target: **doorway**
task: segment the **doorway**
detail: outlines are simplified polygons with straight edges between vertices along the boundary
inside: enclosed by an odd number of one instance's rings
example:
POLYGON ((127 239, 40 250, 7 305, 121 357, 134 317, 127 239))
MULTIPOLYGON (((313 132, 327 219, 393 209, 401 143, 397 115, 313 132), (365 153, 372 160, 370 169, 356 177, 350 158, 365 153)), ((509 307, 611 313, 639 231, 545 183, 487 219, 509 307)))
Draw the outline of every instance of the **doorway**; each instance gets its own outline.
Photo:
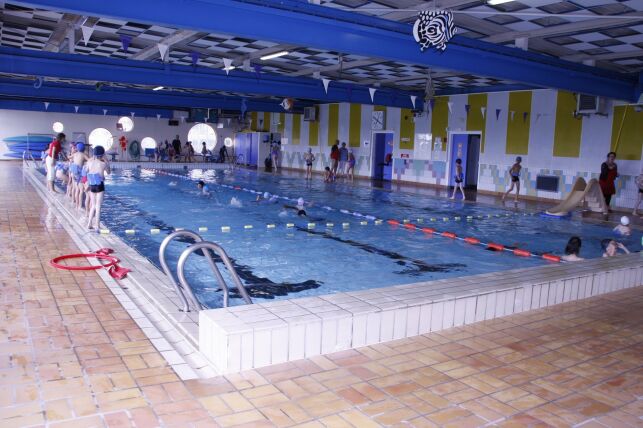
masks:
POLYGON ((377 180, 392 181, 393 163, 392 159, 393 153, 393 132, 375 132, 373 135, 373 149, 372 178, 377 180))
POLYGON ((461 159, 464 177, 465 179, 464 184, 466 189, 477 190, 481 136, 479 131, 474 132, 457 132, 449 133, 449 178, 448 182, 449 186, 453 186, 455 182, 454 172, 456 159, 461 159))

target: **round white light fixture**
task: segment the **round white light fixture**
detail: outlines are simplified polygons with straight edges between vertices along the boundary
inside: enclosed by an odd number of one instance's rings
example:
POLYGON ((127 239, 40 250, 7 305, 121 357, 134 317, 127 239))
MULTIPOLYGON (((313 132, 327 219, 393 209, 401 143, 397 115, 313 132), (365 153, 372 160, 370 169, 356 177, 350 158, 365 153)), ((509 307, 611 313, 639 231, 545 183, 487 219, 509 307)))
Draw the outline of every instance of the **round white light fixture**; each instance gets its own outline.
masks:
POLYGON ((107 151, 112 147, 113 141, 113 137, 111 133, 107 129, 103 128, 96 128, 89 134, 88 139, 89 143, 92 147, 101 146, 107 151))
POLYGON ((197 153, 200 153, 202 147, 202 143, 205 142, 207 150, 214 150, 217 141, 217 137, 216 132, 213 127, 208 124, 200 123, 195 125, 189 130, 188 134, 187 139, 192 145, 194 149, 197 153))
POLYGON ((232 138, 228 137, 227 136, 224 140, 224 142, 225 146, 230 147, 232 147, 233 143, 233 142, 232 138))
POLYGON ((64 128, 64 125, 60 122, 54 122, 52 128, 54 132, 59 133, 63 132, 64 128))
POLYGON ((117 123, 120 125, 121 130, 124 132, 129 132, 133 129, 134 125, 133 121, 130 117, 124 116, 120 118, 119 119, 117 123))
POLYGON ((148 149, 155 149, 156 147, 156 142, 153 138, 149 137, 144 137, 141 141, 141 146, 143 150, 148 149))

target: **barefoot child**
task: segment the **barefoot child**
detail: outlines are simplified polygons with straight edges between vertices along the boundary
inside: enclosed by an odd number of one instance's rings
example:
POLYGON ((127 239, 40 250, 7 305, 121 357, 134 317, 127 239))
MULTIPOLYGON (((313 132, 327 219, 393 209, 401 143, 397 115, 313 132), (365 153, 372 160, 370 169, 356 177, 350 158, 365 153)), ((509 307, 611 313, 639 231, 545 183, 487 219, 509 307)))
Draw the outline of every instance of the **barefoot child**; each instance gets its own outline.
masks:
POLYGON ((313 162, 315 161, 315 157, 313 153, 311 148, 309 148, 307 152, 304 155, 304 159, 306 163, 306 175, 305 179, 312 179, 312 170, 313 162))
POLYGON ((347 167, 346 172, 347 177, 352 181, 354 180, 354 169, 356 162, 356 160, 352 150, 349 150, 348 157, 347 167))
POLYGON ((466 199, 463 186, 464 177, 462 165, 462 161, 459 157, 455 162, 456 163, 455 170, 454 179, 455 183, 451 199, 455 199, 455 196, 458 189, 460 190, 462 194, 463 200, 466 199))
POLYGON ((72 184, 73 188, 72 193, 72 202, 76 205, 77 209, 81 209, 84 195, 84 187, 81 182, 83 165, 84 166, 88 159, 84 152, 86 146, 82 143, 78 143, 76 146, 76 152, 71 156, 70 171, 72 178, 72 184))
POLYGON ((503 196, 502 199, 503 203, 508 194, 516 187, 515 202, 518 203, 518 197, 520 189, 520 181, 521 163, 522 159, 519 155, 511 168, 509 172, 511 179, 511 186, 503 196))
POLYGON ((101 146, 94 147, 94 157, 87 162, 87 179, 89 184, 89 188, 91 203, 87 224, 88 229, 92 229, 92 220, 94 220, 94 228, 98 230, 100 226, 100 220, 101 208, 104 196, 105 187, 104 185, 105 173, 110 173, 109 163, 104 159, 105 149, 101 146))

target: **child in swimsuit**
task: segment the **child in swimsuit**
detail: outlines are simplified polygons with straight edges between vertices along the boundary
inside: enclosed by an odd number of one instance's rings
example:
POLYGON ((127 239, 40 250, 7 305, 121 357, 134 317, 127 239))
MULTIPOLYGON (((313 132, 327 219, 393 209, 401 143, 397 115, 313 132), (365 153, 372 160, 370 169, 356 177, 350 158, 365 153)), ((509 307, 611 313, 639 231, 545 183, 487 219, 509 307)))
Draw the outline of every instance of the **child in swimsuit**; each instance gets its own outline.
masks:
POLYGON ((330 168, 330 167, 326 166, 325 169, 324 182, 328 182, 326 183, 333 182, 335 179, 335 177, 333 173, 330 168))
POLYGON ((356 160, 352 150, 348 150, 348 157, 346 173, 347 177, 352 181, 354 180, 354 169, 356 162, 356 160))
POLYGON ((520 179, 521 165, 522 157, 518 156, 515 162, 509 171, 511 179, 511 185, 510 187, 503 196, 502 199, 503 203, 508 194, 513 190, 515 185, 516 190, 515 199, 515 203, 517 203, 520 190, 520 179))
POLYGON ((454 179, 455 183, 451 199, 455 199, 455 196, 458 189, 460 190, 462 194, 463 200, 466 199, 464 191, 464 177, 462 165, 462 161, 459 157, 455 162, 456 163, 455 170, 454 179))
POLYGON ((306 163, 306 175, 305 179, 312 179, 312 170, 313 162, 315 161, 315 157, 312 152, 312 148, 309 148, 307 152, 304 155, 304 159, 306 163))
POLYGON ((88 159, 84 152, 85 148, 85 144, 79 142, 76 146, 76 151, 72 156, 70 165, 70 169, 72 177, 73 188, 72 193, 72 201, 78 209, 82 209, 82 203, 84 190, 84 186, 80 183, 83 175, 82 171, 85 164, 88 159))
POLYGON ((91 202, 91 206, 88 217, 87 227, 92 230, 92 219, 94 222, 94 228, 99 230, 101 209, 105 191, 104 180, 105 173, 110 173, 109 163, 104 159, 105 151, 101 145, 94 148, 94 157, 87 162, 87 179, 89 186, 89 191, 91 202))

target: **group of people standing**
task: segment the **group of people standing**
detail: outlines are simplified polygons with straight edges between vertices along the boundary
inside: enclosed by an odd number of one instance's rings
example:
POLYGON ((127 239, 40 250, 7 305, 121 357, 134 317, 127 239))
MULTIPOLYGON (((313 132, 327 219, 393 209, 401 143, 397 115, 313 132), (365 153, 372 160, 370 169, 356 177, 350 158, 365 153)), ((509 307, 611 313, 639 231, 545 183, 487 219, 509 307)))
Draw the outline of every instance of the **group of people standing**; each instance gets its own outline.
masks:
MULTIPOLYGON (((159 162, 167 160, 169 162, 195 162, 197 154, 192 142, 188 141, 182 145, 179 135, 175 137, 170 144, 166 139, 164 143, 158 141, 154 152, 155 162, 159 162)), ((204 161, 214 158, 212 151, 206 147, 206 142, 202 142, 201 148, 199 153, 202 157, 204 161)), ((219 162, 223 163, 228 156, 226 145, 222 143, 219 153, 219 162)))
POLYGON ((71 143, 69 156, 66 156, 63 150, 63 145, 66 141, 65 133, 59 133, 48 147, 44 161, 47 173, 47 186, 50 192, 57 193, 54 180, 58 179, 67 185, 66 193, 75 208, 84 213, 86 220, 86 228, 91 229, 99 229, 101 209, 104 197, 105 188, 104 183, 106 174, 110 174, 110 167, 105 155, 105 148, 98 145, 92 148, 88 147, 83 142, 71 143))
POLYGON ((352 150, 346 149, 346 143, 342 142, 340 148, 339 140, 336 140, 335 144, 331 148, 330 158, 331 160, 331 166, 326 169, 331 171, 328 177, 329 181, 333 181, 337 178, 345 177, 353 181, 354 177, 354 171, 356 160, 352 150))

